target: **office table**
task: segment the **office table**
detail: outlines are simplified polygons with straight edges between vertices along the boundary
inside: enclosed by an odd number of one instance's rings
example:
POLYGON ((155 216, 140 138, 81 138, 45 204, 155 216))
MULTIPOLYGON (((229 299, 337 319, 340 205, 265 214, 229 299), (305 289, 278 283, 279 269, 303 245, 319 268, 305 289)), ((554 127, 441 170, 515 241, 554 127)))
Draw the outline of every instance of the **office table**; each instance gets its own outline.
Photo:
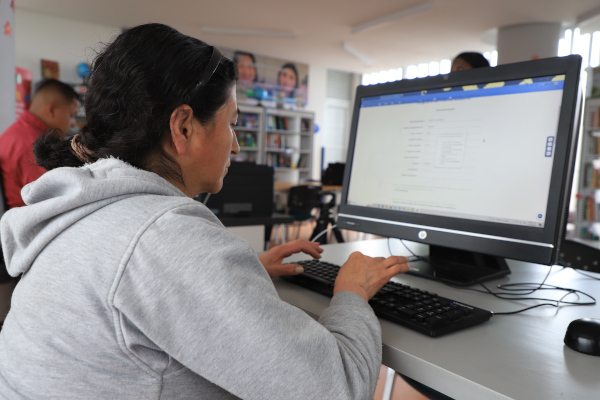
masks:
MULTIPOLYGON (((437 338, 431 338, 381 318, 383 346, 383 364, 456 400, 516 399, 525 400, 575 399, 579 400, 600 398, 600 358, 575 352, 564 345, 563 340, 568 324, 573 320, 581 318, 600 318, 600 305, 556 308, 545 306, 514 315, 497 315, 483 324, 437 338)), ((510 301, 498 299, 493 296, 450 287, 438 282, 410 275, 400 275, 392 279, 446 297, 495 312, 506 312, 520 309, 537 303, 530 301, 510 301)), ((330 298, 276 278, 275 285, 281 298, 317 318, 329 303, 330 298)), ((390 256, 387 238, 364 241, 325 245, 322 260, 342 265, 353 250, 372 256, 390 256)), ((530 282, 541 283, 551 267, 511 260, 507 260, 512 272, 506 277, 487 282, 485 286, 495 289, 496 284, 530 282)), ((560 266, 554 266, 546 283, 577 289, 592 295, 600 294, 600 282, 560 266)), ((395 255, 408 255, 407 250, 396 240, 391 240, 391 248, 395 255)), ((535 293, 536 297, 559 299, 564 293, 550 293, 543 291, 535 293)), ((422 254, 428 247, 408 242, 410 247, 422 254)), ((306 259, 306 255, 294 255, 284 261, 306 259)), ((575 301, 574 294, 565 299, 575 301)), ((599 278, 600 274, 586 273, 599 278)))
MULTIPOLYGON (((294 222, 293 218, 287 215, 274 213, 270 216, 247 216, 233 217, 217 216, 222 223, 226 227, 237 235, 246 239, 252 246, 256 252, 261 252, 267 249, 271 237, 273 226, 280 225, 290 224, 294 222), (260 228, 257 232, 253 228, 260 228), (261 238, 259 243, 255 241, 261 238)), ((281 242, 285 243, 286 239, 285 234, 285 229, 282 229, 282 237, 281 242)))

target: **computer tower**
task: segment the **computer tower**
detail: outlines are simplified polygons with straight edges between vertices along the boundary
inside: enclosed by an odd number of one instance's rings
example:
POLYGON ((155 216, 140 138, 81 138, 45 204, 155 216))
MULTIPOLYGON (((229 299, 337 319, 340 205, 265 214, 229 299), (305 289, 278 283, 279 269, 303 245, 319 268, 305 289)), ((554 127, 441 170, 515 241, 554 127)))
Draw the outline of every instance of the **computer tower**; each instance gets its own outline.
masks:
POLYGON ((201 194, 195 199, 202 202, 219 217, 271 216, 273 212, 274 176, 274 168, 250 162, 232 162, 224 179, 223 188, 217 194, 201 194))

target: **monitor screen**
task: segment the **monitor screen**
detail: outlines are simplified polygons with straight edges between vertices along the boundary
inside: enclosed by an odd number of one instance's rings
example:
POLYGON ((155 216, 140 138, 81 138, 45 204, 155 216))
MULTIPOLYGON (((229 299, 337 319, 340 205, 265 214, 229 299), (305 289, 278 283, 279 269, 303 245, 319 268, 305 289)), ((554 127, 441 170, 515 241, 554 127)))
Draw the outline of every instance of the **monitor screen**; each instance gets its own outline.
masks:
POLYGON ((338 223, 338 227, 430 244, 430 255, 418 269, 425 275, 463 285, 509 273, 504 257, 550 265, 556 262, 559 244, 565 231, 575 151, 581 62, 580 56, 568 56, 458 72, 440 76, 362 87, 357 89, 338 223))

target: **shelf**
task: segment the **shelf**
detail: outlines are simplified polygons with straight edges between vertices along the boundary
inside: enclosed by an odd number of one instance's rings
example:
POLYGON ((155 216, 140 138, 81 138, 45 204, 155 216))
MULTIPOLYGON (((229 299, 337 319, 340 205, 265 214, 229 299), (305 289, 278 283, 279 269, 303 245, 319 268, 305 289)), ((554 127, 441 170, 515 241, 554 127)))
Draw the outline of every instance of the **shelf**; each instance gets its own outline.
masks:
POLYGON ((294 135, 298 135, 298 132, 287 130, 269 129, 267 129, 267 134, 275 134, 294 135))
POLYGON ((246 139, 251 146, 242 146, 238 158, 253 158, 258 163, 273 166, 275 173, 275 181, 298 182, 312 179, 314 114, 306 111, 283 110, 252 106, 245 104, 238 104, 240 112, 238 121, 240 125, 234 128, 242 145, 246 139), (302 165, 301 169, 296 167, 302 165))

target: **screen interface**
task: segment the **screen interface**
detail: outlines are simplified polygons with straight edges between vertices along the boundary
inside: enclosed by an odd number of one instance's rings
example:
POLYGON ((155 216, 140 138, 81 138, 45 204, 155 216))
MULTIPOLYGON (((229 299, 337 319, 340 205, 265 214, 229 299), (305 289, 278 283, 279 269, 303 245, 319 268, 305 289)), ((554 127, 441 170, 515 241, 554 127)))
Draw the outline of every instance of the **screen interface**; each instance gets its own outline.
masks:
POLYGON ((526 79, 361 98, 347 200, 350 205, 534 227, 544 228, 557 129, 564 84, 564 74, 526 79))

